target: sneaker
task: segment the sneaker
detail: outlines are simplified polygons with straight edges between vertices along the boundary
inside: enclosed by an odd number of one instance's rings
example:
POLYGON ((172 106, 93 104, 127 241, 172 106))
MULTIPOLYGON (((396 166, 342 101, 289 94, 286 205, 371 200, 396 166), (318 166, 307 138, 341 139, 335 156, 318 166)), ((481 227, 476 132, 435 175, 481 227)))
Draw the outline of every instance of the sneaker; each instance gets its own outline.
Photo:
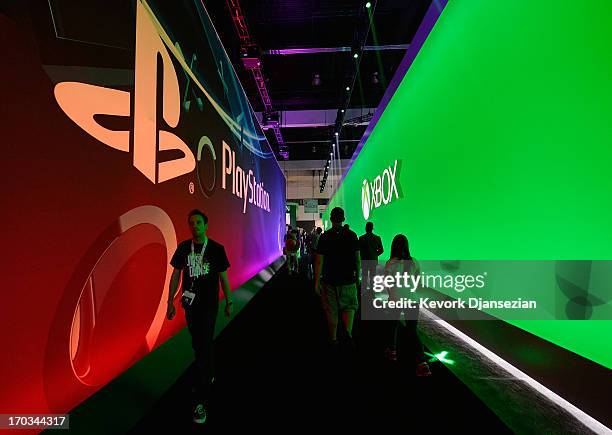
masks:
POLYGON ((397 362, 397 353, 396 349, 387 347, 385 350, 385 358, 389 361, 393 362, 397 362))
POLYGON ((203 405, 202 404, 198 404, 195 409, 194 411, 193 418, 194 423, 201 424, 205 423, 205 422, 207 418, 207 413, 203 405))
POLYGON ((427 362, 423 362, 419 364, 418 363, 416 370, 416 376, 420 377, 424 377, 431 376, 431 371, 427 362))

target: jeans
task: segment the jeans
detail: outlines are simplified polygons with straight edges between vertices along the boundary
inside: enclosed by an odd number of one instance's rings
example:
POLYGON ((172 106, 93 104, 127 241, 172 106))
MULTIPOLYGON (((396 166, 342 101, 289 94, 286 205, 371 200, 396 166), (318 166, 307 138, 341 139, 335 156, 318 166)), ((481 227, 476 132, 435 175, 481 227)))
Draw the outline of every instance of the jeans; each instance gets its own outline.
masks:
POLYGON ((192 346, 195 358, 194 367, 194 376, 193 383, 196 403, 200 403, 205 404, 210 396, 212 380, 214 373, 214 332, 218 308, 218 304, 211 304, 204 307, 190 308, 185 309, 187 324, 192 340, 192 346))
POLYGON ((390 347, 399 349, 399 357, 405 361, 412 361, 416 364, 426 361, 423 345, 417 333, 417 326, 418 308, 408 313, 405 320, 401 322, 398 315, 396 320, 384 320, 386 326, 387 334, 386 341, 390 347))

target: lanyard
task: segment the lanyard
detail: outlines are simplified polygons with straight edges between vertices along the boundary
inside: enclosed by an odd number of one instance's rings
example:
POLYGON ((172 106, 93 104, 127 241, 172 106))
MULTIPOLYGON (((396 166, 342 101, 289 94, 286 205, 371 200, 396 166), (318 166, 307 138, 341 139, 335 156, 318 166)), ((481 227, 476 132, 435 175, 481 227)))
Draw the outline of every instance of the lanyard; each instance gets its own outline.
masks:
MULTIPOLYGON (((207 237, 206 240, 203 244, 202 249, 199 255, 200 255, 200 259, 202 264, 204 263, 203 258, 204 260, 204 255, 207 245, 209 239, 207 237)), ((193 240, 191 242, 191 253, 195 255, 195 246, 193 240)))
MULTIPOLYGON (((208 237, 203 244, 200 254, 196 254, 195 253, 195 245, 193 239, 191 242, 191 257, 195 259, 195 255, 199 255, 201 266, 203 271, 205 267, 204 262, 204 255, 208 241, 208 237)), ((191 281, 190 287, 189 291, 183 293, 186 297, 189 305, 192 305, 193 301, 195 297, 195 293, 193 293, 195 289, 194 285, 199 275, 194 277, 191 281)), ((192 267, 196 266, 194 264, 192 267)))
MULTIPOLYGON (((203 244, 200 254, 195 254, 195 246, 193 240, 191 242, 191 255, 195 262, 195 255, 199 255, 200 264, 201 264, 202 269, 203 271, 205 267, 204 262, 204 255, 207 245, 208 241, 208 237, 205 242, 203 244)), ((200 276, 195 276, 191 282, 191 287, 193 290, 196 279, 200 276)))

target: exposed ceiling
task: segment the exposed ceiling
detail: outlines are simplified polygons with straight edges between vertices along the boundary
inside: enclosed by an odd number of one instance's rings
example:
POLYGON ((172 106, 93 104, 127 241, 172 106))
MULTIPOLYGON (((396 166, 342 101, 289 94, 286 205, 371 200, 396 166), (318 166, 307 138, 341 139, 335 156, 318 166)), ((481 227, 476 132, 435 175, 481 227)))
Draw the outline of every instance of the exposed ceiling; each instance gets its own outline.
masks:
MULTIPOLYGON (((343 120, 340 138, 340 158, 350 158, 363 134, 370 117, 382 98, 386 88, 425 14, 432 0, 385 0, 371 1, 372 6, 368 12, 365 7, 365 1, 344 0, 207 0, 205 4, 255 111, 265 111, 253 74, 243 66, 241 55, 241 42, 230 14, 230 3, 239 3, 251 38, 258 45, 264 80, 274 111, 280 111, 280 131, 289 151, 289 160, 329 159, 330 144, 333 137, 337 111, 342 108, 351 109, 342 114, 343 120), (359 59, 353 58, 355 41, 364 41, 359 59), (373 15, 372 25, 368 26, 372 9, 373 15), (357 74, 353 85, 352 78, 357 74)), ((266 129, 266 135, 273 148, 278 152, 278 144, 273 129, 266 129)))

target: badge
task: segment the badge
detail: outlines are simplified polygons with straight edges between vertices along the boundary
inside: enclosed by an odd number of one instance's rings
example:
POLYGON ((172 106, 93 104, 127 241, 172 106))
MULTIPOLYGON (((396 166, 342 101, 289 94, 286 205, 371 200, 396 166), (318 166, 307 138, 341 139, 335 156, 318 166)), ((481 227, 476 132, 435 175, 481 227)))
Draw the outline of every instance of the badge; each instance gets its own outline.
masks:
POLYGON ((184 291, 182 297, 183 295, 184 302, 191 306, 194 300, 196 295, 193 292, 189 291, 184 291))

